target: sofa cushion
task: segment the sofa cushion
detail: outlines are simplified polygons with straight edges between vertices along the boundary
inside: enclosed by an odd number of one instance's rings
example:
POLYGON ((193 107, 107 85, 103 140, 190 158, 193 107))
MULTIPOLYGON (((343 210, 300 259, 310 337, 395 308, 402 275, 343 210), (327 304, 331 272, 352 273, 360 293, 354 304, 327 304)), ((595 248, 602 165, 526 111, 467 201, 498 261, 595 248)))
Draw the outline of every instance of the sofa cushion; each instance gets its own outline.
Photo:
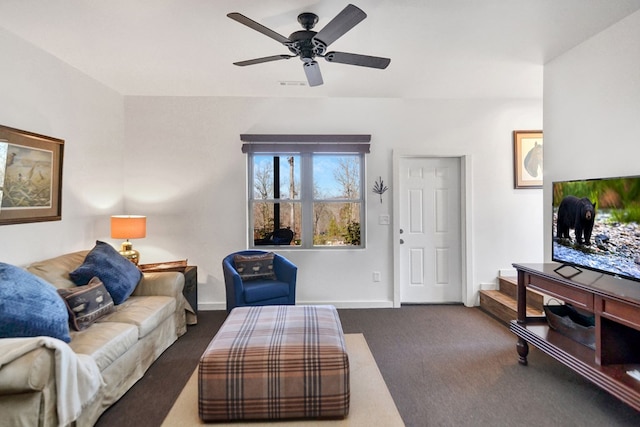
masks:
POLYGON ((174 315, 176 308, 176 302, 175 298, 163 296, 146 296, 134 297, 132 296, 125 302, 117 307, 115 312, 99 319, 97 323, 108 322, 112 322, 125 323, 135 325, 138 329, 138 338, 142 338, 151 332, 167 318, 174 315))
POLYGON ((276 278, 273 268, 274 253, 270 252, 269 253, 257 255, 234 255, 234 266, 243 281, 256 280, 275 280, 276 278))
POLYGON ((69 323, 74 330, 84 330, 101 317, 115 310, 113 300, 103 284, 98 277, 93 277, 86 286, 81 286, 65 289, 58 289, 57 292, 62 297, 66 304, 69 315, 69 323))
POLYGON ((82 264, 89 250, 84 250, 62 255, 48 259, 34 262, 27 266, 26 270, 39 277, 58 288, 73 288, 77 285, 69 278, 69 273, 82 264))
POLYGON ((96 363, 101 372, 108 367, 116 360, 134 346, 138 341, 138 329, 133 325, 122 323, 110 322, 102 323, 98 322, 92 324, 90 327, 82 331, 71 331, 72 342, 69 344, 71 348, 75 353, 89 355, 96 363))
POLYGON ((104 242, 96 241, 96 245, 87 255, 82 265, 69 274, 72 280, 78 285, 85 285, 95 276, 99 277, 109 292, 113 300, 116 305, 121 304, 129 297, 142 278, 142 274, 135 264, 122 256, 110 245, 104 242))
POLYGON ((48 336, 57 338, 68 343, 70 340, 67 309, 64 302, 58 295, 54 286, 21 268, 0 262, 0 338, 48 336))

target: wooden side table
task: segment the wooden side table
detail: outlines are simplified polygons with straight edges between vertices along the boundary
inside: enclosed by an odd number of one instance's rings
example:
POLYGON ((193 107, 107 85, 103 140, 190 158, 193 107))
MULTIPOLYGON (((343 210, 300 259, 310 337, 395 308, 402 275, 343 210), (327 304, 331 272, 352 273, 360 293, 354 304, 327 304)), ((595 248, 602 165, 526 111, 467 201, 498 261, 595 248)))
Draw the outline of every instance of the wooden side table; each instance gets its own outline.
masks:
POLYGON ((188 302, 191 306, 195 314, 197 314, 197 266, 187 266, 184 271, 185 285, 184 283, 183 294, 188 302))

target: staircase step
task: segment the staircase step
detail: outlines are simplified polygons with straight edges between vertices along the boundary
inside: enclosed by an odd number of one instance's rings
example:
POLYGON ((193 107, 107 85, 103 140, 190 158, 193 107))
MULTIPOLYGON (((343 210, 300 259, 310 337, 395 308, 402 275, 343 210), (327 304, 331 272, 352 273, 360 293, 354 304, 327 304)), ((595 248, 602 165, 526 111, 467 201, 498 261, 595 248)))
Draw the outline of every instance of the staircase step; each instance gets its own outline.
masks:
MULTIPOLYGON (((499 279, 499 290, 509 296, 515 300, 517 300, 517 277, 510 277, 500 276, 499 279)), ((544 298, 543 294, 527 288, 527 305, 537 309, 541 311, 543 310, 544 298)))
MULTIPOLYGON (((512 320, 517 319, 517 304, 516 299, 498 290, 480 290, 480 308, 489 314, 497 318, 507 324, 512 320)), ((527 305, 527 317, 544 317, 544 314, 541 308, 540 309, 527 305)))

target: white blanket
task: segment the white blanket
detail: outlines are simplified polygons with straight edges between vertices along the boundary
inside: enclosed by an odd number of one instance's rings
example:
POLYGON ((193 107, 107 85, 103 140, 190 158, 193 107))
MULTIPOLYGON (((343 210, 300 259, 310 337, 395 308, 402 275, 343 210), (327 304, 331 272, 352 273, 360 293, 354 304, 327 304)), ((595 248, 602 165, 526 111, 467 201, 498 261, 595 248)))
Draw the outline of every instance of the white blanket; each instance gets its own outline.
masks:
POLYGON ((27 353, 39 347, 45 347, 55 351, 55 367, 58 421, 60 426, 68 425, 79 417, 84 407, 94 399, 100 389, 104 385, 104 381, 95 362, 90 356, 76 353, 65 343, 57 339, 43 336, 31 338, 6 338, 0 339, 0 368, 27 353))

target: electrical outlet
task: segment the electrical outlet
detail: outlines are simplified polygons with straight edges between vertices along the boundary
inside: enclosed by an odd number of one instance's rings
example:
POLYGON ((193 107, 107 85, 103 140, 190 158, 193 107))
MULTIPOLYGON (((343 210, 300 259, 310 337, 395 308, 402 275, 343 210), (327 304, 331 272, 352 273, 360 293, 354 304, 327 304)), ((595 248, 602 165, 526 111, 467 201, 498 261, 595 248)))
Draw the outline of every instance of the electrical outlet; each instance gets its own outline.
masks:
POLYGON ((381 273, 376 271, 374 271, 372 275, 373 281, 374 282, 380 282, 381 280, 381 273))

